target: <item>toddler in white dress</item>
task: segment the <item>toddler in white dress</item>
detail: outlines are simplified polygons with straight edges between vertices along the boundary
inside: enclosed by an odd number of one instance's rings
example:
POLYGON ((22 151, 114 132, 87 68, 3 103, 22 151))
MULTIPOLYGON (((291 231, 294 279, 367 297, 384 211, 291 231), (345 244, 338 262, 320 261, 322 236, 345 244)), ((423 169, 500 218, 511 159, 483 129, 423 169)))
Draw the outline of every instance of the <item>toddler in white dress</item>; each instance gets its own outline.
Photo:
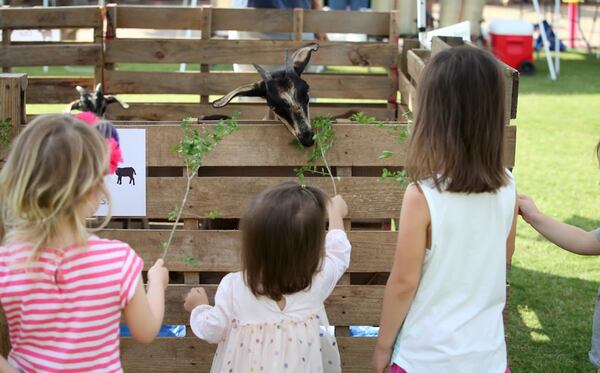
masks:
POLYGON ((191 314, 190 324, 195 335, 208 342, 219 344, 210 372, 341 372, 338 350, 334 337, 328 334, 327 319, 323 306, 324 300, 330 295, 339 279, 349 266, 351 246, 343 229, 343 221, 348 209, 344 199, 339 195, 330 200, 320 189, 288 182, 261 193, 252 204, 241 220, 242 242, 242 271, 225 276, 218 287, 214 306, 209 305, 204 288, 193 288, 186 298, 185 307, 191 314), (329 219, 329 232, 325 234, 326 214, 329 219))

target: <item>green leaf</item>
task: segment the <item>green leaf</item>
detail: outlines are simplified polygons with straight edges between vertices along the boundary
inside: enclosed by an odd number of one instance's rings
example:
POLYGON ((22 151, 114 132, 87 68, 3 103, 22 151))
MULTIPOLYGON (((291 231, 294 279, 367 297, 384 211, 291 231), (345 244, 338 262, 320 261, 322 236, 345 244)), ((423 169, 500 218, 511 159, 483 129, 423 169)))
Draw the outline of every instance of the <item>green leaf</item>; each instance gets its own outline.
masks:
POLYGON ((195 266, 199 264, 199 261, 195 258, 190 256, 186 256, 184 259, 184 262, 189 265, 195 266))
POLYGON ((222 214, 222 212, 218 209, 213 209, 215 210, 211 210, 208 214, 208 218, 211 219, 215 219, 221 216, 222 214))
POLYGON ((169 221, 173 221, 174 222, 179 214, 181 209, 180 208, 179 206, 175 206, 174 209, 173 209, 169 212, 167 217, 169 221))
POLYGON ((393 154, 393 152, 386 150, 384 150, 378 158, 381 160, 384 159, 390 158, 393 154))

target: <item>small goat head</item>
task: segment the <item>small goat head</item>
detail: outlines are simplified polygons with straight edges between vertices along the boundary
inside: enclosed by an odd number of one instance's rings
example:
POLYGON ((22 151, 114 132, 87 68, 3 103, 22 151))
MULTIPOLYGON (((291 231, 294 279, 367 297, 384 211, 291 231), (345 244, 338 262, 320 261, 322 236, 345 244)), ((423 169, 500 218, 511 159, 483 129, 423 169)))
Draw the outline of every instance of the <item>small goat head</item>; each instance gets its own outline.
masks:
POLYGON ((290 55, 286 51, 285 69, 272 72, 267 71, 259 65, 253 64, 263 80, 253 83, 238 87, 213 103, 213 107, 220 108, 226 105, 235 97, 241 96, 250 97, 261 97, 265 99, 270 109, 284 124, 303 146, 312 146, 314 142, 314 133, 310 123, 309 108, 309 85, 300 77, 309 62, 312 53, 318 50, 318 44, 310 44, 295 51, 290 55))
POLYGON ((102 84, 98 83, 94 92, 90 93, 84 88, 80 86, 76 86, 76 89, 80 95, 79 99, 74 101, 69 104, 68 111, 77 110, 84 112, 91 112, 101 118, 103 117, 108 105, 113 103, 117 103, 124 109, 130 108, 128 104, 122 102, 112 95, 104 95, 102 84))

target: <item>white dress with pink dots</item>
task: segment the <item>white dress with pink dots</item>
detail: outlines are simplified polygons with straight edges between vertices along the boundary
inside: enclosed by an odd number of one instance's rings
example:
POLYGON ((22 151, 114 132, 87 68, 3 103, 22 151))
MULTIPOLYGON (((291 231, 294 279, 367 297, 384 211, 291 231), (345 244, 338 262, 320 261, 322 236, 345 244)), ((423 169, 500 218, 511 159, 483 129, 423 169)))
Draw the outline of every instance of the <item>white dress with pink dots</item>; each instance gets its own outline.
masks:
POLYGON ((210 343, 219 343, 213 361, 211 373, 261 373, 288 372, 292 373, 319 372, 341 372, 335 338, 327 335, 328 329, 322 326, 327 324, 322 302, 330 295, 339 279, 349 266, 351 247, 344 230, 331 230, 326 237, 325 250, 326 254, 321 269, 314 277, 312 286, 306 290, 285 296, 286 302, 285 308, 281 310, 275 301, 265 297, 255 297, 244 283, 242 272, 232 273, 224 277, 219 286, 215 298, 215 306, 201 305, 193 310, 190 321, 191 327, 196 336, 210 343), (332 348, 337 356, 331 353, 332 348))

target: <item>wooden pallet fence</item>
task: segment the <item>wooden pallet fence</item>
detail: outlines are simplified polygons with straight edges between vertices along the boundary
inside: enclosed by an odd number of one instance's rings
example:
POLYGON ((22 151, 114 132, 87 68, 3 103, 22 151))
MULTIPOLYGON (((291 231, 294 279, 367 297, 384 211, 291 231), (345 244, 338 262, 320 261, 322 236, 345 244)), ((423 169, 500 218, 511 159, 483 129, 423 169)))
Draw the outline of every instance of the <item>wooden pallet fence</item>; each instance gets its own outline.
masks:
POLYGON ((107 113, 110 117, 130 120, 173 119, 169 114, 164 114, 171 105, 194 117, 217 114, 231 115, 235 111, 240 111, 244 119, 261 119, 266 115, 264 104, 234 103, 217 111, 209 105, 209 96, 222 95, 237 87, 261 79, 256 72, 238 73, 227 71, 214 71, 211 66, 256 63, 267 65, 282 65, 286 51, 292 51, 310 42, 302 40, 305 33, 362 33, 386 37, 392 42, 319 42, 320 49, 312 55, 310 66, 359 66, 380 69, 378 74, 368 73, 351 74, 344 72, 307 73, 303 75, 311 87, 311 96, 318 100, 311 104, 311 112, 337 116, 359 111, 368 112, 380 119, 396 119, 397 74, 382 73, 396 69, 398 40, 390 29, 390 24, 396 24, 397 13, 367 13, 327 12, 314 10, 189 8, 173 7, 148 8, 132 6, 110 5, 107 9, 107 34, 105 59, 106 65, 117 69, 106 68, 105 85, 110 93, 195 94, 200 96, 199 104, 134 103, 128 111, 112 105, 107 113), (149 71, 133 71, 119 70, 119 63, 155 64, 176 63, 201 64, 201 71, 160 73, 149 71), (119 37, 120 31, 134 28, 146 31, 165 30, 193 30, 202 31, 200 38, 164 39, 153 37, 119 37), (235 31, 261 33, 262 40, 227 40, 211 37, 216 31, 235 31), (268 33, 288 33, 291 40, 274 40, 279 36, 268 33), (371 103, 360 103, 351 100, 367 100, 371 103))
POLYGON ((47 66, 94 66, 93 76, 69 77, 29 76, 28 103, 68 103, 77 98, 76 85, 91 89, 97 83, 102 82, 103 76, 103 13, 101 7, 87 6, 81 7, 34 8, 22 8, 0 7, 0 27, 2 31, 3 39, 0 49, 0 66, 5 73, 16 67, 47 66), (12 30, 31 30, 60 29, 93 29, 93 41, 87 42, 21 42, 11 41, 12 30))
MULTIPOLYGON (((447 37, 433 37, 431 50, 422 47, 418 41, 414 40, 405 41, 404 47, 401 56, 401 63, 403 76, 399 77, 399 89, 401 97, 401 103, 407 105, 411 111, 414 111, 416 104, 416 89, 422 71, 430 58, 445 49, 465 44, 461 38, 447 37)), ((501 62, 503 69, 505 84, 506 112, 506 120, 508 125, 510 120, 516 118, 517 110, 518 94, 519 74, 517 70, 501 62)))

